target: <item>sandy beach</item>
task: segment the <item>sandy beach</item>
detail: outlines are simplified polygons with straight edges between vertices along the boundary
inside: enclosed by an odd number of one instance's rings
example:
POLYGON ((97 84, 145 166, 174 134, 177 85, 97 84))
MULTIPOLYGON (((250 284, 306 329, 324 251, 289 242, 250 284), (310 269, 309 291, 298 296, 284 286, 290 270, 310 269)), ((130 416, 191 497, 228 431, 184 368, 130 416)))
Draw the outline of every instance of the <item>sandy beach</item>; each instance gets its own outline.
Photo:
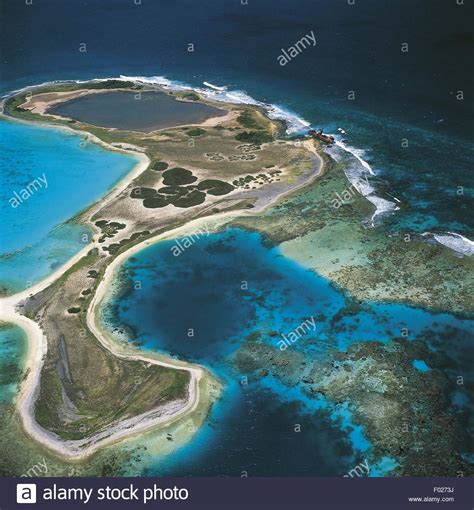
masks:
POLYGON ((120 91, 124 89, 81 89, 81 90, 62 92, 54 92, 39 94, 29 97, 24 103, 18 106, 37 114, 46 115, 57 118, 64 118, 59 116, 48 114, 47 110, 51 107, 70 100, 78 98, 85 95, 116 91, 120 91))
MULTIPOLYGON (((75 120, 67 116, 48 113, 51 108, 63 103, 89 95, 116 92, 122 92, 127 89, 115 88, 117 89, 83 89, 74 91, 60 92, 50 92, 34 95, 30 97, 18 107, 28 110, 32 113, 41 115, 64 121, 70 121, 75 120)), ((223 123, 231 121, 236 119, 238 112, 231 110, 227 110, 222 108, 218 108, 226 113, 223 115, 218 115, 208 118, 201 122, 195 123, 187 123, 186 125, 192 127, 198 127, 211 128, 223 123)), ((156 132, 163 131, 175 126, 169 126, 160 128, 150 132, 156 132)), ((189 101, 178 98, 174 99, 179 102, 192 103, 194 101, 189 101)), ((103 142, 95 138, 95 141, 103 146, 103 142)))
MULTIPOLYGON (((34 417, 34 408, 40 382, 41 370, 47 350, 47 340, 38 324, 16 312, 14 306, 14 302, 10 299, 9 303, 1 302, 1 317, 4 321, 16 324, 24 330, 28 338, 28 350, 25 368, 27 375, 23 383, 19 394, 16 403, 24 427, 28 434, 43 445, 60 455, 71 460, 81 460, 92 454, 99 448, 114 443, 123 438, 140 432, 144 432, 159 425, 167 424, 193 410, 199 402, 199 382, 203 372, 200 367, 185 368, 180 365, 139 355, 128 355, 114 350, 113 344, 105 344, 112 354, 125 359, 140 360, 152 364, 189 371, 191 376, 187 400, 181 401, 175 401, 132 418, 119 421, 92 437, 84 440, 76 441, 65 441, 39 426, 34 417)), ((97 336, 100 342, 101 336, 99 332, 97 336)))
MULTIPOLYGON (((178 362, 164 361, 165 357, 159 360, 153 357, 147 357, 129 353, 119 352, 116 344, 107 341, 95 324, 95 314, 93 310, 86 320, 99 341, 114 355, 125 359, 138 360, 162 366, 189 371, 191 376, 188 395, 186 401, 153 410, 128 420, 123 420, 95 436, 84 441, 64 441, 40 427, 34 418, 34 408, 40 382, 40 377, 44 358, 47 352, 47 340, 39 324, 24 316, 17 310, 22 301, 46 289, 89 252, 93 248, 98 246, 96 235, 90 242, 66 263, 43 280, 19 293, 0 299, 0 320, 16 324, 24 330, 28 339, 28 350, 25 363, 26 376, 17 399, 17 406, 25 430, 38 441, 64 457, 77 460, 88 456, 101 447, 115 442, 125 436, 148 430, 160 424, 167 423, 194 409, 198 402, 198 384, 203 372, 201 368, 178 362)), ((102 207, 119 194, 139 175, 149 166, 149 159, 146 154, 128 149, 117 148, 101 140, 88 132, 74 130, 65 126, 52 126, 46 123, 41 123, 46 127, 63 130, 77 134, 82 134, 90 141, 112 150, 131 154, 139 160, 132 170, 102 199, 88 209, 89 218, 98 208, 102 207)), ((111 279, 107 278, 100 286, 102 288, 111 279)), ((127 251, 123 255, 129 256, 127 251)))
MULTIPOLYGON (((209 214, 187 222, 183 225, 145 240, 131 247, 113 259, 106 269, 87 310, 86 317, 87 326, 100 344, 112 354, 119 358, 138 361, 189 372, 190 376, 187 399, 173 401, 142 414, 113 423, 93 436, 82 440, 63 440, 40 426, 35 419, 35 403, 39 393, 41 372, 48 347, 47 339, 39 324, 21 314, 21 302, 46 289, 86 255, 92 248, 100 248, 97 232, 88 244, 65 264, 40 282, 21 292, 0 299, 0 319, 17 325, 24 329, 28 338, 28 352, 26 362, 26 374, 17 401, 17 408, 26 432, 39 442, 58 454, 70 460, 84 459, 102 447, 116 442, 124 438, 169 423, 193 412, 199 404, 199 381, 208 373, 201 367, 157 353, 144 355, 132 346, 117 342, 99 323, 99 310, 115 277, 117 270, 124 261, 143 249, 164 239, 175 238, 198 229, 205 223, 213 222, 214 226, 224 224, 237 216, 258 214, 289 194, 311 183, 324 173, 324 163, 311 141, 306 141, 302 144, 312 153, 315 164, 307 178, 282 193, 263 195, 254 210, 237 210, 214 213, 208 209, 209 214)), ((86 213, 88 219, 114 199, 138 176, 147 169, 150 163, 148 156, 132 146, 118 147, 107 143, 86 131, 79 131, 66 126, 52 126, 46 122, 38 124, 84 136, 86 140, 100 145, 107 149, 132 154, 138 161, 133 169, 101 199, 88 208, 86 213)), ((229 111, 227 115, 210 119, 201 125, 211 126, 235 117, 237 112, 229 111)), ((28 122, 8 117, 19 122, 28 122)), ((64 96, 57 100, 66 100, 64 96)))

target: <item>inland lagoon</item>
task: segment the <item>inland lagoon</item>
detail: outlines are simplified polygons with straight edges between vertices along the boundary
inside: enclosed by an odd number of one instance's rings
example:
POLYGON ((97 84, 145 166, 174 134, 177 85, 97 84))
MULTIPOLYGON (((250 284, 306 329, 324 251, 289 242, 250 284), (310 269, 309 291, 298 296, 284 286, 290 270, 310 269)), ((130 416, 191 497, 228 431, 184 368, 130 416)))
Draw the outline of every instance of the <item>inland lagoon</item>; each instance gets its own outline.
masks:
MULTIPOLYGON (((152 361, 161 354, 173 358, 172 366, 197 363, 190 374, 206 374, 206 381, 190 386, 187 401, 177 392, 179 410, 195 405, 184 430, 180 423, 125 440, 112 449, 136 460, 119 468, 131 475, 181 475, 274 476, 294 475, 343 476, 355 466, 365 466, 367 476, 469 473, 467 429, 470 379, 467 353, 471 326, 464 274, 469 271, 470 259, 441 246, 433 247, 420 236, 402 240, 389 218, 375 222, 374 206, 385 203, 353 193, 336 207, 333 200, 347 189, 347 162, 334 153, 332 159, 318 153, 327 166, 320 178, 275 202, 273 206, 252 215, 224 209, 217 219, 207 217, 222 211, 203 207, 192 240, 171 238, 153 243, 160 220, 170 227, 169 206, 177 207, 176 216, 183 224, 194 215, 184 216, 175 196, 185 185, 214 197, 233 193, 242 178, 226 182, 218 180, 222 162, 198 177, 200 166, 180 161, 182 143, 172 152, 169 136, 187 142, 187 129, 177 128, 160 143, 156 134, 126 133, 125 141, 152 145, 151 158, 160 158, 99 210, 93 209, 86 223, 101 230, 86 255, 51 286, 33 293, 22 306, 25 315, 36 318, 49 341, 37 413, 45 429, 76 438, 88 433, 79 420, 71 422, 58 406, 49 414, 52 386, 61 399, 57 354, 65 343, 67 351, 82 351, 66 362, 77 386, 80 378, 91 382, 91 405, 80 419, 112 429, 116 410, 174 397, 165 387, 162 395, 143 378, 133 378, 133 391, 115 392, 118 369, 109 370, 110 362, 142 371, 150 369, 134 353, 152 361), (105 346, 133 351, 128 361, 113 359, 97 343, 105 346), (97 317, 116 339, 117 345, 96 326, 97 317), (82 367, 83 354, 96 364, 82 367), (105 295, 109 297, 101 311, 97 305, 105 295), (110 289, 115 268, 123 265, 110 289), (437 281, 437 274, 445 274, 442 287, 437 281)), ((7 199, 12 209, 18 210, 51 188, 50 173, 40 169, 7 199)), ((235 147, 244 134, 241 115, 211 135, 199 129, 200 145, 210 135, 212 147, 230 142, 223 130, 232 131, 235 147)), ((290 141, 269 142, 280 162, 292 152, 290 141)), ((120 130, 95 128, 105 139, 123 142, 120 130)), ((6 320, 19 319, 12 300, 6 299, 6 320)), ((296 153, 299 171, 311 162, 299 149, 296 153)), ((258 147, 258 158, 253 174, 261 171, 264 149, 258 147)), ((227 164, 238 177, 244 163, 233 165, 230 156, 227 164)), ((12 102, 10 111, 17 115, 26 114, 12 102)), ((34 325, 38 346, 43 337, 34 325)), ((239 203, 234 206, 252 208, 253 203, 239 203)), ((64 122, 85 130, 83 124, 64 122)), ((271 131, 267 121, 259 128, 271 131)), ((125 382, 132 385, 129 370, 125 382)))
POLYGON ((199 124, 212 117, 224 116, 228 112, 200 103, 194 103, 190 101, 178 101, 171 95, 161 92, 150 91, 146 92, 128 92, 120 91, 86 95, 60 104, 50 109, 48 113, 63 116, 98 126, 124 130, 139 131, 147 133, 164 128, 192 124, 199 124))
MULTIPOLYGON (((424 373, 418 369, 421 360, 431 367, 457 370, 445 360, 441 352, 449 347, 454 360, 466 347, 473 322, 444 313, 434 313, 410 306, 357 301, 330 284, 328 280, 283 256, 279 248, 264 242, 260 234, 237 228, 228 228, 220 232, 201 236, 176 256, 176 240, 163 241, 141 251, 125 262, 119 274, 119 284, 103 308, 101 321, 121 339, 125 335, 146 350, 158 351, 202 364, 218 376, 225 386, 222 398, 215 404, 206 422, 189 444, 167 457, 143 460, 146 475, 211 475, 248 476, 309 475, 341 476, 357 464, 368 458, 371 476, 388 474, 401 463, 401 457, 388 449, 379 448, 383 438, 373 441, 372 421, 366 416, 354 421, 359 395, 355 388, 349 399, 333 400, 330 391, 316 386, 318 379, 311 373, 329 365, 335 373, 341 367, 379 359, 380 371, 364 378, 373 381, 372 393, 387 393, 394 371, 399 379, 412 378, 422 387, 424 373), (410 341, 403 337, 405 328, 410 332, 410 341)), ((395 408, 412 404, 401 401, 389 404, 395 408)))
MULTIPOLYGON (((126 442, 96 455, 108 458, 104 466, 93 458, 81 467, 65 465, 53 472, 55 457, 48 455, 48 474, 195 474, 249 476, 260 474, 343 476, 355 466, 370 466, 370 476, 388 474, 431 476, 472 474, 473 459, 463 437, 472 420, 472 327, 463 312, 473 314, 468 287, 473 269, 468 257, 428 242, 425 232, 454 232, 473 239, 473 195, 468 180, 472 157, 472 110, 454 94, 462 83, 470 83, 469 37, 469 18, 462 7, 432 0, 432 16, 426 17, 424 2, 411 2, 409 16, 400 16, 398 2, 359 2, 355 19, 353 9, 335 9, 332 2, 318 2, 318 26, 338 29, 314 31, 319 43, 282 68, 277 61, 284 29, 289 44, 307 32, 300 27, 315 13, 314 0, 302 0, 298 13, 289 1, 253 2, 251 27, 242 16, 241 6, 212 5, 215 17, 200 2, 188 3, 185 17, 179 3, 149 3, 151 30, 144 30, 143 11, 132 3, 119 9, 104 9, 101 3, 41 5, 31 9, 20 2, 5 3, 8 15, 24 22, 6 24, 6 59, 1 60, 3 94, 35 83, 138 75, 152 83, 180 81, 202 88, 207 82, 219 86, 206 92, 235 103, 263 101, 275 112, 286 113, 292 131, 313 127, 335 135, 338 144, 329 151, 347 175, 330 171, 323 181, 259 217, 240 218, 235 229, 205 236, 175 257, 171 250, 175 241, 161 242, 135 255, 123 266, 121 284, 103 314, 107 324, 146 350, 166 352, 207 366, 223 381, 224 392, 190 442, 169 456, 180 438, 158 430, 167 448, 150 448, 145 436, 133 439, 144 455, 129 454, 126 442), (370 202, 353 193, 343 207, 332 208, 334 198, 365 178, 378 194, 398 208, 379 216, 375 228, 363 228, 375 212, 370 202), (152 24, 153 19, 180 20, 180 33, 206 32, 195 52, 176 51, 176 23, 152 24), (426 24, 422 44, 395 58, 378 58, 400 46, 400 33, 416 33, 422 16, 426 24), (79 58, 71 58, 71 50, 82 40, 101 42, 79 58), (126 32, 134 43, 116 46, 126 32), (347 100, 348 87, 357 91, 356 101, 347 100), (46 26, 59 37, 42 37, 46 26), (470 460, 472 466, 459 465, 460 459, 470 460)), ((30 165, 37 157, 29 132, 56 137, 48 161, 54 163, 63 145, 58 131, 21 125, 24 137, 2 146, 3 174, 15 176, 1 205, 20 216, 35 202, 36 215, 28 214, 27 225, 2 221, 2 241, 22 240, 4 253, 2 279, 8 291, 24 289, 27 280, 39 280, 81 248, 81 227, 65 221, 79 209, 63 210, 52 197, 53 179, 45 165, 30 165), (14 210, 8 199, 42 175, 48 182, 14 210), (56 215, 45 229, 41 197, 51 197, 47 208, 56 215)), ((101 163, 83 178, 67 182, 56 196, 68 201, 81 194, 80 209, 103 194, 125 169, 114 167, 98 147, 87 147, 100 153, 101 163)), ((12 434, 4 433, 2 473, 19 475, 46 455, 34 441, 12 425, 12 434)), ((134 100, 133 109, 110 125, 140 130, 158 128, 147 111, 137 120, 138 108, 156 107, 156 100, 134 100)), ((116 114, 104 106, 105 93, 58 106, 52 113, 86 115, 85 99, 94 101, 99 119, 83 117, 90 124, 116 114)), ((175 108, 199 106, 168 99, 171 121, 176 122, 175 108)), ((12 406, 1 408, 0 421, 14 423, 12 406)), ((67 177, 73 157, 57 171, 67 177)), ((164 209, 146 209, 151 217, 160 217, 164 209)), ((111 105, 117 105, 117 94, 111 94, 111 105)), ((4 387, 12 395, 9 376, 4 387)))

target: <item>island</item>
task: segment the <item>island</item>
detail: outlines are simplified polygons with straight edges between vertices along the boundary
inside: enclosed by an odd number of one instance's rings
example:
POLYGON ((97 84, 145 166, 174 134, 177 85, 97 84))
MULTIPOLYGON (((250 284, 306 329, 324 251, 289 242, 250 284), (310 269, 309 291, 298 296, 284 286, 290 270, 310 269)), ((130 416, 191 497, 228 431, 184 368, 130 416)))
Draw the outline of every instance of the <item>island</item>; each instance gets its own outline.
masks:
MULTIPOLYGON (((112 295, 141 290, 143 280, 121 281, 123 267, 160 243, 170 242, 168 256, 187 264, 186 254, 211 233, 216 234, 213 252, 234 250, 250 268, 253 254, 266 264, 248 270, 270 274, 267 280, 284 282, 271 288, 284 295, 283 304, 252 295, 264 309, 282 307, 285 320, 257 322, 256 328, 239 331, 232 350, 219 361, 242 388, 253 385, 274 391, 285 404, 291 399, 290 414, 300 405, 309 419, 326 420, 323 437, 335 438, 333 460, 340 461, 337 428, 351 447, 357 462, 373 475, 466 476, 473 472, 468 453, 468 413, 463 406, 463 390, 473 388, 462 352, 467 352, 466 332, 472 323, 469 280, 474 260, 429 237, 391 228, 389 215, 384 226, 375 229, 371 220, 379 196, 366 197, 349 182, 342 163, 331 157, 326 148, 338 143, 335 137, 316 130, 289 136, 285 124, 260 105, 219 100, 195 90, 121 78, 37 85, 11 94, 3 101, 3 114, 12 121, 51 126, 81 136, 83 145, 94 144, 135 157, 137 164, 108 194, 78 213, 72 220, 84 228, 84 247, 62 267, 20 292, 3 291, 0 300, 2 328, 18 325, 26 334, 28 348, 23 379, 7 425, 13 450, 25 436, 30 440, 20 462, 5 474, 21 472, 34 459, 47 459, 48 474, 91 475, 143 474, 142 466, 134 471, 145 451, 153 458, 168 455, 209 425, 206 420, 225 392, 225 383, 214 368, 176 355, 143 349, 126 325, 107 321, 106 310, 112 295), (446 340, 452 334, 458 343, 455 356, 447 352, 446 340), (238 248, 251 240, 251 255, 238 248)), ((7 451, 6 458, 13 459, 17 453, 7 451)))
POLYGON ((260 107, 213 102, 194 92, 175 92, 159 87, 118 80, 103 80, 83 83, 67 82, 35 87, 10 96, 4 102, 4 114, 21 122, 42 123, 81 133, 85 143, 98 143, 111 150, 132 153, 138 161, 133 171, 102 199, 79 214, 75 220, 95 233, 80 252, 54 273, 22 292, 1 298, 1 320, 20 325, 27 332, 29 345, 26 375, 16 404, 25 431, 43 445, 62 457, 76 460, 85 458, 102 447, 197 412, 204 417, 211 402, 219 393, 220 382, 202 367, 158 354, 144 354, 133 346, 133 339, 120 340, 120 331, 115 336, 99 325, 100 307, 117 269, 124 260, 158 240, 198 230, 207 217, 257 213, 264 210, 283 196, 315 180, 324 173, 323 156, 314 141, 282 138, 283 125, 269 118, 260 107))

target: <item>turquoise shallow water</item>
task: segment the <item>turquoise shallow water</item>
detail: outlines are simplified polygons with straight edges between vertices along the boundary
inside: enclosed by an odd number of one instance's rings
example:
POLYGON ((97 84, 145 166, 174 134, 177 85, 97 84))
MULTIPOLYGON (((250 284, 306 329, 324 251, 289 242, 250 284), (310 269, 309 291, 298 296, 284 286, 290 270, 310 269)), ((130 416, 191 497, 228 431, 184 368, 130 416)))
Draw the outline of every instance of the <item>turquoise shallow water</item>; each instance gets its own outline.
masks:
POLYGON ((422 360, 414 360, 413 362, 413 366, 418 370, 422 372, 428 372, 430 369, 428 365, 422 360))
POLYGON ((0 226, 1 265, 0 274, 0 285, 11 291, 18 291, 42 278, 66 261, 84 246, 83 234, 88 234, 87 230, 71 222, 64 223, 85 207, 99 198, 133 168, 137 160, 130 155, 109 151, 89 142, 83 144, 80 136, 53 128, 33 126, 10 121, 0 120, 0 212, 2 219, 0 226))
MULTIPOLYGON (((357 2, 357 7, 347 7, 347 2, 301 0, 297 5, 286 0, 263 0, 242 6, 240 2, 187 1, 185 10, 180 2, 145 2, 138 8, 132 1, 110 0, 111 9, 104 9, 102 2, 75 3, 50 0, 37 3, 33 9, 21 2, 4 2, 6 20, 24 19, 24 23, 5 23, 2 40, 7 58, 0 60, 4 92, 47 80, 117 76, 121 74, 150 76, 161 74, 201 87, 204 80, 247 92, 258 100, 280 104, 300 114, 313 125, 334 133, 341 127, 347 132, 343 137, 347 144, 364 150, 363 156, 379 176, 378 189, 384 188, 403 201, 403 208, 390 218, 393 229, 457 231, 472 239, 473 188, 468 181, 471 164, 472 100, 456 101, 453 93, 461 86, 466 91, 472 89, 471 48, 469 17, 465 7, 443 0, 430 0, 430 16, 426 15, 426 2, 415 0, 357 2), (315 28, 318 44, 283 68, 275 61, 284 40, 297 41, 309 27, 315 28), (76 48, 78 40, 100 41, 100 51, 89 51, 74 60, 65 48, 76 48), (184 50, 197 25, 201 28, 196 52, 177 51, 177 39, 184 50), (410 41, 410 54, 398 52, 401 39, 410 41), (357 100, 347 101, 347 90, 357 90, 357 100), (126 43, 117 46, 124 33, 131 34, 126 43), (409 139, 409 147, 401 149, 401 139, 409 139), (180 30, 176 32, 176 19, 180 19, 180 30), (155 19, 162 20, 159 31, 155 19)), ((346 460, 336 465, 333 453, 347 460, 350 451, 339 442, 331 452, 337 433, 318 433, 318 445, 303 435, 280 435, 278 449, 274 451, 274 436, 265 432, 274 427, 298 421, 315 429, 320 421, 301 413, 299 404, 282 402, 276 389, 241 388, 231 376, 227 388, 228 400, 217 403, 208 422, 191 444, 153 470, 186 474, 204 471, 206 458, 211 463, 208 472, 224 473, 228 464, 238 465, 263 466, 264 452, 276 471, 283 470, 282 461, 296 474, 318 465, 321 473, 344 472, 346 460), (290 450, 309 452, 305 457, 284 454, 290 450)), ((386 329, 394 333, 406 322, 429 345, 454 357, 461 368, 453 371, 452 376, 472 372, 469 331, 452 316, 434 316, 422 310, 371 305, 370 310, 339 321, 340 330, 333 329, 341 349, 352 341, 347 325, 355 338, 388 337, 386 329)), ((190 353, 167 338, 168 325, 163 332, 149 320, 139 332, 145 344, 173 352, 179 348, 198 358, 198 346, 190 353)), ((171 267, 159 257, 146 256, 151 278, 158 267, 171 267)), ((18 263, 8 270, 9 276, 26 267, 24 281, 31 270, 31 259, 25 252, 25 267, 18 263)), ((391 459, 381 459, 379 474, 389 470, 391 459)), ((48 271, 50 251, 46 248, 43 273, 48 271)), ((164 313, 150 305, 149 309, 162 321, 164 313)), ((456 402, 463 407, 465 394, 457 393, 456 402)), ((171 282, 166 288, 176 306, 171 282)), ((359 166, 355 158, 348 158, 348 165, 359 166)), ((151 281, 147 292, 159 292, 151 281)), ((78 249, 73 239, 70 253, 78 249)), ((330 420, 321 429, 331 430, 330 420)), ((176 270, 172 282, 180 277, 176 270)), ((137 301, 128 300, 132 308, 137 301)))
MULTIPOLYGON (((243 470, 253 475, 342 475, 370 453, 371 445, 363 428, 353 423, 350 409, 346 404, 335 405, 321 398, 309 398, 300 384, 294 385, 272 375, 241 385, 243 375, 233 362, 233 355, 250 335, 274 346, 305 320, 314 317, 316 326, 290 347, 308 358, 316 360, 323 358, 329 347, 345 351, 352 342, 371 341, 386 342, 401 335, 404 328, 410 330, 410 339, 424 340, 430 349, 444 352, 454 359, 462 373, 468 373, 467 360, 462 361, 462 352, 468 345, 473 322, 449 315, 397 304, 362 303, 354 310, 345 307, 354 303, 322 277, 282 256, 279 249, 266 246, 259 234, 230 227, 222 232, 201 237, 193 246, 176 258, 172 251, 175 241, 160 242, 138 253, 123 264, 121 290, 104 309, 103 320, 110 326, 125 325, 130 328, 131 336, 146 349, 161 351, 204 364, 222 380, 225 386, 223 397, 214 407, 205 425, 191 442, 167 458, 159 459, 145 474, 178 475, 239 475, 243 470), (295 423, 301 425, 302 434, 294 432, 295 423)), ((379 458, 376 473, 389 472, 394 463, 393 459, 379 458)))
POLYGON ((0 330, 0 405, 11 403, 17 391, 22 369, 22 362, 27 346, 26 335, 20 327, 10 324, 5 324, 0 330))

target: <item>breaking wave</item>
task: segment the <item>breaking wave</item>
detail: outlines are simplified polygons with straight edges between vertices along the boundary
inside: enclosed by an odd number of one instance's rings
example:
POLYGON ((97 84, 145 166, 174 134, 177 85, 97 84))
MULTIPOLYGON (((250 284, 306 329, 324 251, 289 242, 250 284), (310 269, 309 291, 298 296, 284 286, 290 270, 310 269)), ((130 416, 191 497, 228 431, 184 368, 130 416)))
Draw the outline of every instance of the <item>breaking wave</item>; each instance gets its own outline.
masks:
MULTIPOLYGON (((285 122, 287 134, 304 134, 312 127, 310 122, 288 109, 279 105, 262 102, 255 99, 242 90, 229 90, 228 87, 216 85, 207 81, 203 82, 204 87, 197 87, 175 80, 171 80, 163 76, 135 76, 121 75, 117 77, 96 78, 91 80, 57 80, 43 83, 40 85, 51 85, 59 83, 74 83, 101 82, 112 80, 132 81, 138 83, 156 85, 175 91, 194 91, 211 100, 237 104, 248 104, 258 106, 265 110, 269 118, 285 122)), ((373 185, 368 181, 367 174, 372 176, 376 175, 369 163, 364 158, 364 150, 352 147, 343 141, 337 133, 334 147, 326 149, 328 153, 337 160, 341 159, 341 152, 350 157, 352 161, 346 159, 347 164, 344 169, 347 178, 357 191, 375 206, 376 209, 369 224, 374 225, 375 219, 386 213, 399 209, 395 203, 380 197, 376 195, 373 185)), ((25 87, 10 93, 12 94, 31 89, 33 87, 25 87)), ((338 128, 339 134, 346 134, 345 130, 338 128)), ((399 200, 393 197, 398 203, 399 200)))
MULTIPOLYGON (((369 177, 376 176, 375 172, 368 162, 364 159, 365 153, 363 150, 352 147, 343 141, 338 139, 338 135, 333 135, 335 139, 335 143, 333 147, 328 147, 327 152, 337 161, 344 161, 344 171, 348 180, 358 192, 374 205, 376 209, 369 222, 369 226, 375 226, 376 222, 384 215, 395 211, 400 208, 393 202, 377 195, 373 183, 369 182, 369 177)), ((398 202, 400 202, 396 197, 392 197, 398 202)), ((338 129, 341 133, 344 130, 338 129)))
POLYGON ((371 175, 376 175, 369 163, 363 159, 364 151, 360 149, 357 149, 346 144, 342 141, 336 139, 335 144, 340 147, 345 151, 353 155, 359 162, 371 175))
MULTIPOLYGON (((230 90, 226 87, 216 85, 207 81, 202 82, 205 87, 195 87, 178 81, 170 80, 162 76, 147 77, 139 76, 129 76, 121 75, 119 79, 148 84, 156 84, 172 90, 192 90, 211 100, 237 104, 246 104, 255 105, 263 108, 271 119, 283 121, 287 127, 286 134, 293 134, 306 133, 311 127, 311 123, 295 113, 281 106, 262 102, 255 99, 242 90, 230 90)), ((373 176, 376 174, 370 165, 364 158, 364 151, 353 147, 345 143, 339 136, 335 135, 335 146, 356 160, 358 165, 350 164, 345 169, 346 176, 358 191, 362 195, 376 207, 375 211, 370 221, 371 226, 375 225, 375 220, 385 214, 399 209, 395 203, 376 195, 374 187, 367 181, 366 172, 373 176)), ((343 134, 346 132, 340 128, 339 132, 343 134)))
POLYGON ((470 256, 474 256, 474 242, 458 233, 451 232, 441 233, 442 234, 436 233, 426 232, 421 235, 435 240, 438 243, 445 246, 450 249, 460 254, 470 256))
POLYGON ((157 84, 172 90, 192 90, 201 94, 211 100, 237 104, 249 104, 262 107, 267 113, 270 118, 283 121, 287 127, 287 134, 294 134, 306 132, 310 126, 310 123, 295 113, 287 109, 277 105, 265 103, 257 100, 253 98, 244 91, 238 90, 230 90, 224 86, 218 86, 206 81, 202 82, 206 87, 195 87, 178 81, 170 80, 162 76, 147 77, 137 76, 129 76, 121 75, 119 79, 150 84, 157 84))

